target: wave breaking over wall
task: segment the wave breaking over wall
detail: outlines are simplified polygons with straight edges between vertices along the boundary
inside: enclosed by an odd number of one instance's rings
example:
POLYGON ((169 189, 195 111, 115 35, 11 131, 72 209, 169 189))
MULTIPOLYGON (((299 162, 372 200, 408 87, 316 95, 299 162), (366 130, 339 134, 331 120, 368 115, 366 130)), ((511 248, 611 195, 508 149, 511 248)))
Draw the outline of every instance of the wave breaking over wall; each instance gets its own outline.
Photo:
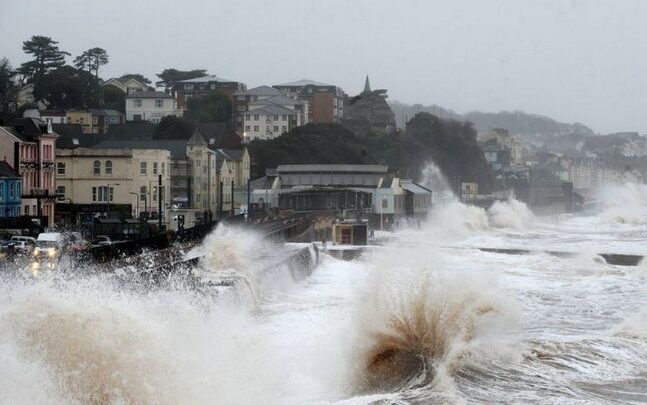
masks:
MULTIPOLYGON (((356 317, 360 328, 357 340, 358 354, 357 385, 362 392, 388 391, 425 386, 442 390, 451 389, 453 372, 482 348, 503 340, 504 331, 516 324, 516 311, 490 279, 461 271, 450 272, 424 266, 386 267, 382 264, 372 271, 356 317)), ((429 261, 419 257, 420 263, 429 261)))

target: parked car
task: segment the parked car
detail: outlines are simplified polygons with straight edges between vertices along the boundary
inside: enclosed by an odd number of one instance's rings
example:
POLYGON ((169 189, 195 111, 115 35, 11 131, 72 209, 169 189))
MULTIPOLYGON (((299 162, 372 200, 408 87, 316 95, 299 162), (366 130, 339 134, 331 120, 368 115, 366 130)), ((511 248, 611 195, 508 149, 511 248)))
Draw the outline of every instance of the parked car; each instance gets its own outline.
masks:
POLYGON ((96 236, 92 244, 92 246, 103 246, 112 245, 113 243, 109 236, 103 235, 99 235, 97 236, 96 236))

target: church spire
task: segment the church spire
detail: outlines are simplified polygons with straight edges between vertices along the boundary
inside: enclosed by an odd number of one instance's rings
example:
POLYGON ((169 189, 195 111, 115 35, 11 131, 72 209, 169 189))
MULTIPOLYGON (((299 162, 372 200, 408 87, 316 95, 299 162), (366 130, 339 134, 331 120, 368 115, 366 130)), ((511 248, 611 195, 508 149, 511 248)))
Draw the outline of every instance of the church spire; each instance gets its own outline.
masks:
POLYGON ((363 93, 370 93, 371 91, 369 80, 368 74, 366 77, 364 89, 363 93))

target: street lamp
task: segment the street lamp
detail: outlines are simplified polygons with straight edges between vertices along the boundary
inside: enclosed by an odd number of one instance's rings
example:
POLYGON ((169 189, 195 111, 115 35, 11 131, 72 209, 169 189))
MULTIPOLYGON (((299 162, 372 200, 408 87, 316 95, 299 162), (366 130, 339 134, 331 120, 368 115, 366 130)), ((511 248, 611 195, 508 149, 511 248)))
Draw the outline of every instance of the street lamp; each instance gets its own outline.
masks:
POLYGON ((110 187, 111 185, 118 186, 121 184, 117 183, 108 183, 106 189, 106 200, 107 204, 106 213, 106 219, 110 218, 109 217, 110 196, 110 187))
POLYGON ((129 194, 137 196, 136 197, 136 207, 134 211, 135 217, 138 218, 139 218, 139 194, 134 192, 129 192, 129 194))

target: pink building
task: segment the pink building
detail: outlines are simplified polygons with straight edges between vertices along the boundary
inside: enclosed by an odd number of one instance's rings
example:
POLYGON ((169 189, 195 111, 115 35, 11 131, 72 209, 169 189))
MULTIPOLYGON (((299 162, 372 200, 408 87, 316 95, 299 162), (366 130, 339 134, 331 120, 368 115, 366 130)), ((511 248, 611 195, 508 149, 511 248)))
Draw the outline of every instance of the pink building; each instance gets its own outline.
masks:
POLYGON ((4 160, 16 170, 22 177, 22 195, 21 214, 31 216, 47 216, 47 224, 42 224, 50 227, 54 225, 55 205, 56 200, 55 151, 57 134, 52 131, 51 124, 47 124, 36 118, 21 118, 12 121, 6 126, 0 127, 0 160, 4 160))

